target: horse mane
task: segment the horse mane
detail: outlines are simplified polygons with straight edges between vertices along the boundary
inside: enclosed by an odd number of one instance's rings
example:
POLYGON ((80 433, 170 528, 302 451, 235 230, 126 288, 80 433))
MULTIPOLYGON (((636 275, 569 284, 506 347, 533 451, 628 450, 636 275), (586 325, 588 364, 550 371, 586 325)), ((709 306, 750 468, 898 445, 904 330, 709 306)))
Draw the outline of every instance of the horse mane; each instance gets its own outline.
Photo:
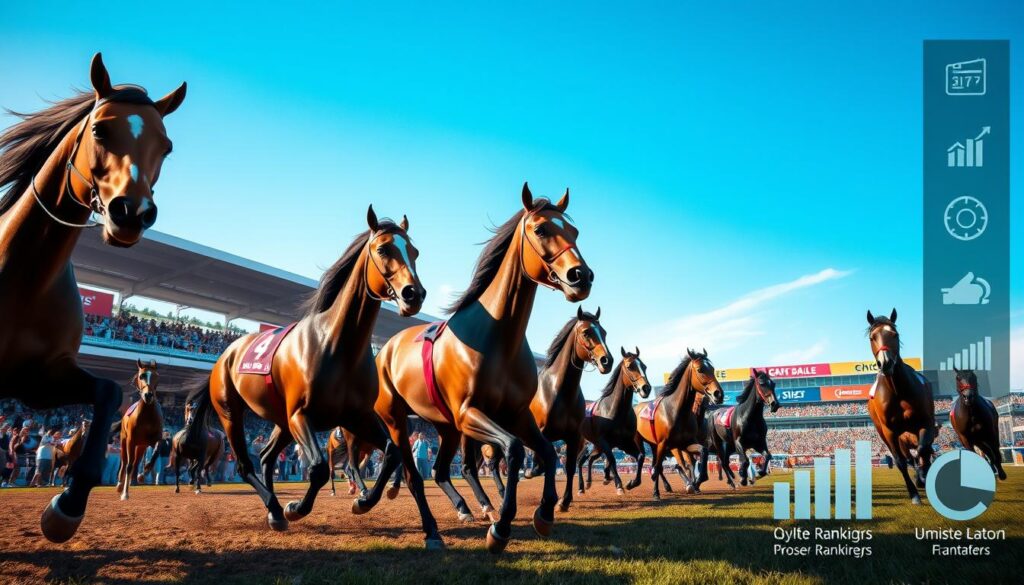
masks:
MULTIPOLYGON (((370 235, 371 231, 367 230, 357 235, 339 258, 322 276, 316 290, 301 304, 300 309, 304 317, 312 316, 325 311, 333 304, 351 274, 357 260, 370 235)), ((378 233, 388 233, 397 231, 401 229, 390 219, 381 219, 378 226, 378 233)))
POLYGON ((876 316, 873 321, 868 327, 865 334, 870 335, 871 331, 878 327, 883 326, 889 326, 898 331, 896 327, 895 323, 885 316, 876 316))
MULTIPOLYGON (((475 302, 494 279, 498 271, 516 233, 516 229, 527 210, 521 209, 503 224, 490 230, 494 235, 484 244, 484 248, 479 257, 470 283, 465 291, 445 309, 445 313, 450 315, 467 308, 475 302)), ((547 198, 535 199, 531 212, 557 209, 547 198)))
POLYGON ((665 397, 670 396, 675 393, 681 383, 686 370, 692 361, 688 354, 682 360, 673 371, 670 376, 668 381, 658 394, 659 397, 665 397))
MULTIPOLYGON (((602 399, 612 395, 618 383, 621 379, 621 375, 613 375, 609 377, 608 381, 602 391, 600 397, 602 399)), ((621 361, 617 368, 613 360, 612 372, 613 371, 617 373, 620 368, 621 370, 621 361)))
POLYGON ((754 387, 754 378, 748 378, 743 390, 736 400, 737 405, 742 403, 746 401, 749 397, 754 387))
POLYGON ((574 317, 567 322, 556 335, 548 349, 546 358, 545 367, 552 366, 564 346, 566 341, 578 322, 582 320, 589 321, 597 321, 596 316, 587 312, 583 312, 583 318, 581 319, 574 317))
MULTIPOLYGON (((92 111, 96 103, 96 94, 92 91, 76 91, 75 95, 64 100, 49 102, 51 107, 32 113, 21 113, 5 109, 8 114, 22 119, 0 134, 0 190, 7 189, 0 201, 0 214, 5 213, 31 185, 31 181, 67 134, 92 111)), ((115 92, 104 101, 146 104, 153 104, 143 88, 130 86, 115 86, 115 92)))

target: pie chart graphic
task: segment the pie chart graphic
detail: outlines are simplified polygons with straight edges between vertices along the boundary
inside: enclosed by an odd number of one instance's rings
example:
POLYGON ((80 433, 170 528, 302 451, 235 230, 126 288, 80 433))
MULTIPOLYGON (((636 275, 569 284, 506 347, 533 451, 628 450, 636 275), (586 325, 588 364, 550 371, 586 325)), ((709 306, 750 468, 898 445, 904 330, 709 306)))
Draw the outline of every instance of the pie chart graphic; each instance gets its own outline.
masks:
POLYGON ((940 515, 951 520, 964 521, 978 517, 988 508, 994 498, 996 487, 996 481, 989 463, 982 457, 973 451, 955 450, 944 454, 934 461, 927 476, 926 486, 929 502, 940 515))

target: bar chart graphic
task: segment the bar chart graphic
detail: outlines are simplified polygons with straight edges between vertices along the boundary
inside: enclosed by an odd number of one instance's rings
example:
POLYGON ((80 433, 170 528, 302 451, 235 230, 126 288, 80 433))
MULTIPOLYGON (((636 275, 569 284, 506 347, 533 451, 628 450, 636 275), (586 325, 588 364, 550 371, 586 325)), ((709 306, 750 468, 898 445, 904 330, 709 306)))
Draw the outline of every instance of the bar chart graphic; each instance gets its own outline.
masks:
POLYGON ((853 512, 857 520, 867 520, 872 518, 872 470, 870 441, 857 441, 852 455, 850 449, 837 449, 834 454, 834 499, 833 494, 833 458, 819 457, 814 459, 812 482, 812 470, 803 469, 794 471, 792 485, 788 482, 775 482, 773 496, 773 519, 778 520, 807 520, 812 518, 812 483, 813 487, 813 519, 850 520, 853 512), (851 455, 855 456, 855 465, 851 470, 851 455), (851 510, 851 503, 855 503, 855 508, 851 510), (854 500, 854 479, 856 492, 854 500), (834 503, 834 517, 831 511, 834 503))
POLYGON ((958 141, 947 149, 947 167, 984 167, 984 144, 983 137, 991 132, 991 126, 985 126, 975 138, 969 138, 962 142, 958 141))
POLYGON ((954 368, 959 369, 969 369, 981 371, 991 371, 992 338, 987 335, 984 339, 971 344, 970 345, 939 363, 939 371, 952 371, 954 368))

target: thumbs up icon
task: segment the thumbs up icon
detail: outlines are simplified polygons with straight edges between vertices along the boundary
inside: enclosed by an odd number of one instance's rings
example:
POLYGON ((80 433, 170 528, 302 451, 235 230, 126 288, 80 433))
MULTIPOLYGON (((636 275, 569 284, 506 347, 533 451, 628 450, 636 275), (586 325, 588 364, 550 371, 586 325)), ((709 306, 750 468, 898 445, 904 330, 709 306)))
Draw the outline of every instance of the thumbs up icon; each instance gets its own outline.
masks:
POLYGON ((953 287, 941 289, 943 305, 981 305, 988 304, 991 290, 989 283, 985 280, 979 277, 976 278, 973 272, 968 272, 965 276, 958 281, 953 287))

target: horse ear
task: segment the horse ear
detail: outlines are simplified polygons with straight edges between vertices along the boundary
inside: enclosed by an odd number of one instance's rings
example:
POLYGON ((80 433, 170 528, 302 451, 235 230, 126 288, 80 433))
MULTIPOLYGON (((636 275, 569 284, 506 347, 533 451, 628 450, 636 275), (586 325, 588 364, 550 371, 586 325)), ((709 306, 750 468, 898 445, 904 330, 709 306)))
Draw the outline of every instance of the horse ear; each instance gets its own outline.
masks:
POLYGON ((954 366, 953 371, 958 375, 960 374, 960 370, 958 369, 954 366))
POLYGON ((528 182, 524 182, 522 193, 522 203, 525 210, 531 211, 533 207, 533 202, 534 200, 531 192, 528 186, 528 182))
POLYGON ((895 323, 897 319, 897 313, 896 308, 893 308, 890 317, 890 321, 895 324, 895 323))
POLYGON ((378 231, 379 224, 377 216, 373 209, 372 204, 368 207, 367 216, 367 224, 372 233, 378 231))
POLYGON ((97 100, 105 98, 113 93, 113 89, 108 72, 103 62, 101 53, 97 52, 92 59, 90 70, 90 80, 96 95, 97 100))
POLYGON ((567 208, 569 201, 569 188, 567 187, 565 192, 561 199, 555 204, 557 208, 560 212, 564 212, 567 208))
POLYGON ((157 363, 154 361, 156 360, 151 359, 150 362, 149 367, 154 370, 158 369, 157 368, 157 363))
POLYGON ((705 348, 702 348, 702 357, 707 357, 708 353, 705 346, 705 348))
POLYGON ((166 117, 175 111, 184 101, 187 91, 187 82, 183 82, 179 87, 169 93, 153 104, 162 117, 166 117))
POLYGON ((402 230, 407 232, 409 227, 409 222, 406 215, 404 213, 403 216, 402 220, 399 225, 399 226, 402 230))
POLYGON ((627 355, 625 350, 624 347, 620 346, 620 352, 622 356, 622 357, 626 357, 626 355, 627 355))
POLYGON ((638 347, 639 346, 635 346, 635 353, 636 357, 639 357, 640 355, 640 351, 638 347))
POLYGON ((577 309, 577 319, 582 321, 583 317, 583 313, 582 306, 578 306, 577 309))
POLYGON ((595 319, 598 320, 600 319, 601 311, 600 305, 596 311, 595 315, 595 319))
POLYGON ((875 319, 871 311, 869 310, 868 309, 866 316, 867 321, 869 325, 873 325, 875 321, 875 319))
POLYGON ((137 366, 140 370, 141 369, 144 367, 142 363, 140 358, 137 358, 137 366))

